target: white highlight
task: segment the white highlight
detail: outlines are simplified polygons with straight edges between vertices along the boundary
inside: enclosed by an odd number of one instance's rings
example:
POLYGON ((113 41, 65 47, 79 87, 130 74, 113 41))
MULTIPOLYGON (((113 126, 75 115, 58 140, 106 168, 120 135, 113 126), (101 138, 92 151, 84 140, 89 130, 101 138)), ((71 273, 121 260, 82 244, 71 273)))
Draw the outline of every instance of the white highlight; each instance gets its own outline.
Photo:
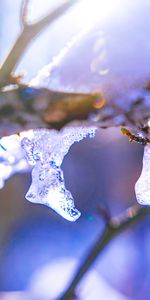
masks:
POLYGON ((123 1, 117 0, 81 0, 78 6, 78 12, 77 10, 78 16, 78 22, 81 22, 82 26, 89 26, 91 27, 96 24, 96 22, 101 20, 102 21, 106 19, 109 19, 112 15, 117 14, 118 14, 126 0, 121 0, 123 1))
POLYGON ((13 174, 18 173, 24 172, 28 170, 29 168, 28 164, 24 156, 24 154, 21 148, 20 143, 20 139, 18 135, 10 135, 12 136, 4 137, 0 140, 0 188, 3 188, 5 184, 6 180, 8 180, 13 174))
MULTIPOLYGON (((43 266, 36 271, 31 278, 28 290, 30 295, 32 299, 41 300, 57 299, 61 297, 61 296, 68 286, 70 280, 74 275, 76 268, 79 263, 79 261, 73 258, 69 258, 63 257, 58 260, 53 262, 48 265, 43 266)), ((79 284, 76 290, 77 297, 81 300, 94 300, 101 299, 122 300, 129 300, 129 299, 111 286, 103 279, 97 271, 91 270, 83 279, 79 284)))
POLYGON ((150 144, 146 146, 145 145, 144 151, 143 162, 143 166, 141 174, 135 186, 135 191, 137 200, 140 204, 145 205, 150 205, 150 144))

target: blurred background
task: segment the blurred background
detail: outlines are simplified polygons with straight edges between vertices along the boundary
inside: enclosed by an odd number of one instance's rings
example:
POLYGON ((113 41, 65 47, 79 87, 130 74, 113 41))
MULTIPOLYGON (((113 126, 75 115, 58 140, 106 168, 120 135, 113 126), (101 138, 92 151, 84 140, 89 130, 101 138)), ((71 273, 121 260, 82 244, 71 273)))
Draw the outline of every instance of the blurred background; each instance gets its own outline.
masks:
MULTIPOLYGON (((121 135, 120 129, 102 129, 97 131, 95 139, 86 139, 79 143, 75 143, 71 148, 63 163, 63 169, 67 188, 71 191, 74 197, 76 206, 83 214, 76 223, 72 223, 64 220, 46 207, 29 203, 24 197, 31 182, 31 174, 21 174, 13 176, 0 192, 0 299, 5 300, 35 299, 40 300, 55 299, 68 284, 75 271, 104 227, 104 222, 98 211, 98 206, 103 205, 114 217, 136 202, 134 186, 141 172, 143 147, 139 145, 129 143, 127 139, 121 135)), ((104 251, 81 284, 80 299, 89 300, 109 299, 114 300, 150 300, 150 258, 149 254, 150 248, 150 220, 147 218, 135 227, 126 231, 115 239, 104 251)), ((71 22, 73 16, 68 13, 62 21, 45 30, 27 52, 17 70, 29 71, 25 77, 27 81, 34 77, 39 69, 50 61, 65 44, 72 35, 76 33, 86 25, 86 19, 81 22, 71 22), (67 26, 70 21, 72 26, 67 26), (61 26, 63 21, 63 29, 61 26)), ((0 61, 1 63, 20 30, 19 15, 21 0, 0 0, 0 61)), ((62 1, 44 1, 48 4, 43 7, 42 1, 31 1, 34 7, 29 12, 29 17, 34 20, 62 1)))
MULTIPOLYGON (((135 203, 134 185, 141 171, 142 154, 143 150, 141 146, 134 144, 130 144, 126 138, 122 137, 119 129, 98 130, 95 139, 87 139, 79 143, 74 144, 63 162, 63 168, 67 188, 71 191, 74 197, 76 206, 83 214, 76 223, 72 223, 64 220, 46 207, 29 203, 24 197, 31 181, 31 174, 20 174, 13 177, 0 192, 1 207, 0 214, 0 291, 15 291, 30 290, 34 295, 36 299, 56 299, 51 297, 57 296, 56 291, 62 290, 61 281, 67 271, 65 286, 66 286, 77 267, 88 252, 91 246, 103 229, 104 223, 98 212, 98 206, 102 205, 114 216, 122 212, 126 208, 135 203), (51 291, 51 283, 52 285, 55 277, 56 290, 51 291), (39 296, 43 294, 45 298, 39 296)), ((149 270, 150 266, 149 255, 149 243, 150 239, 149 228, 149 218, 132 229, 126 231, 112 242, 98 259, 91 272, 96 272, 94 283, 86 285, 91 292, 91 298, 86 297, 82 299, 99 299, 99 295, 105 300, 110 294, 113 300, 130 299, 149 299, 149 270), (92 290, 94 293, 97 288, 97 297, 93 298, 92 290), (101 284, 95 284, 99 279, 101 284), (102 297, 102 290, 105 295, 102 297)))

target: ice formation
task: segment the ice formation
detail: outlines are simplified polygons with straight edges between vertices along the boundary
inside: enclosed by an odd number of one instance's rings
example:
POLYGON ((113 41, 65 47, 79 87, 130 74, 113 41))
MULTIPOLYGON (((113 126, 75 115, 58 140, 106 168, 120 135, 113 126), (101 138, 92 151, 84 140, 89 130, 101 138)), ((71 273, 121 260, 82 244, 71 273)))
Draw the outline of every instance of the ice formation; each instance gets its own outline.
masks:
POLYGON ((23 172, 28 170, 29 168, 28 164, 24 156, 24 154, 21 148, 20 143, 20 137, 17 135, 12 135, 10 136, 1 138, 0 143, 0 188, 3 188, 6 180, 10 178, 13 174, 23 172))
POLYGON ((87 128, 81 127, 67 127, 59 132, 55 130, 41 129, 32 130, 8 137, 1 138, 0 157, 1 162, 0 167, 1 172, 0 183, 1 189, 4 185, 5 180, 15 173, 26 170, 32 167, 32 183, 25 197, 31 202, 36 203, 45 204, 66 219, 70 221, 74 221, 78 219, 81 213, 75 208, 72 193, 66 189, 63 173, 61 166, 64 156, 68 153, 69 149, 74 142, 78 142, 87 136, 92 137, 94 136, 96 128, 92 127, 87 128))
POLYGON ((143 162, 143 166, 141 174, 135 186, 135 191, 137 200, 140 204, 145 205, 150 205, 150 145, 149 143, 146 147, 145 145, 144 151, 143 162))

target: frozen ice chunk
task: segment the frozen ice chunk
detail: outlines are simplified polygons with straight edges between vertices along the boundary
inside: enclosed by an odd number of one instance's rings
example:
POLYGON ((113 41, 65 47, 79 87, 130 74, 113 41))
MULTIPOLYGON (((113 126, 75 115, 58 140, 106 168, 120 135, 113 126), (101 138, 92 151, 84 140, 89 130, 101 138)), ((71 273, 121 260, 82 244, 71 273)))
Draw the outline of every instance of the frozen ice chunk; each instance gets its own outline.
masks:
POLYGON ((40 161, 36 163, 36 164, 32 171, 32 183, 26 195, 26 199, 34 203, 39 203, 44 204, 50 207, 64 218, 70 221, 74 221, 79 218, 80 214, 80 212, 74 207, 74 203, 73 198, 71 194, 65 187, 63 174, 62 170, 54 165, 49 165, 51 164, 43 165, 40 161))
POLYGON ((69 149, 74 142, 78 142, 87 136, 93 137, 95 133, 96 128, 92 127, 87 128, 77 127, 72 128, 70 127, 66 128, 59 132, 55 130, 42 129, 32 130, 33 135, 29 139, 28 137, 24 137, 21 142, 22 147, 26 153, 26 157, 29 163, 33 166, 32 175, 32 182, 29 190, 26 195, 26 199, 34 203, 39 203, 44 204, 50 207, 64 218, 70 221, 74 221, 79 218, 80 212, 75 208, 72 194, 66 189, 65 184, 63 173, 61 169, 61 165, 64 157, 68 152, 69 149))
POLYGON ((141 174, 135 186, 135 191, 137 199, 137 201, 141 204, 146 205, 150 205, 150 145, 149 143, 146 147, 145 145, 144 151, 143 162, 143 166, 141 174))
POLYGON ((12 135, 10 136, 1 138, 0 143, 0 188, 3 188, 6 180, 10 178, 13 174, 18 173, 20 173, 28 170, 29 166, 26 159, 25 158, 23 151, 20 144, 20 137, 17 135, 12 135))
POLYGON ((66 188, 63 173, 61 169, 61 165, 64 157, 73 143, 81 140, 87 136, 93 137, 95 133, 96 128, 92 127, 88 128, 78 127, 67 127, 59 132, 55 130, 42 129, 32 130, 7 137, 3 137, 0 141, 0 189, 4 186, 5 182, 9 177, 18 172, 23 172, 28 170, 32 167, 32 183, 26 195, 26 199, 34 203, 39 203, 47 205, 67 220, 74 221, 79 218, 80 212, 75 208, 72 194, 66 188))

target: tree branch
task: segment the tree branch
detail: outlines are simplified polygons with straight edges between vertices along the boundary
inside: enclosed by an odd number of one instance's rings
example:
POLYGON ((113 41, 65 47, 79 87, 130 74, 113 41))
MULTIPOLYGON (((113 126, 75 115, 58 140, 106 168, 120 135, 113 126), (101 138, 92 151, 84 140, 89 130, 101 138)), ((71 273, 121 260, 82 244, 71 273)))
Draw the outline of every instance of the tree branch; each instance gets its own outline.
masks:
MULTIPOLYGON (((22 56, 32 40, 46 27, 55 21, 67 11, 72 5, 76 4, 79 0, 65 0, 64 3, 52 12, 51 12, 45 17, 37 22, 32 24, 28 24, 23 22, 25 26, 19 36, 2 65, 0 69, 0 88, 1 88, 12 83, 16 83, 16 78, 12 76, 12 72, 16 67, 22 57, 22 56)), ((27 2, 25 1, 26 5, 23 9, 23 15, 26 11, 27 2)))
MULTIPOLYGON (((15 89, 4 91, 0 91, 0 136, 9 135, 18 132, 33 128, 38 128, 42 127, 59 129, 70 122, 77 120, 85 120, 85 126, 96 126, 102 128, 121 126, 126 126, 134 130, 140 130, 144 124, 146 124, 150 115, 150 102, 145 101, 144 95, 141 102, 130 103, 130 108, 128 114, 124 106, 112 99, 104 104, 100 109, 97 109, 97 102, 103 101, 101 94, 87 94, 69 93, 52 91, 44 88, 34 88, 26 86, 20 86, 15 89)), ((149 132, 142 132, 145 138, 149 136, 149 132)))
POLYGON ((45 128, 53 128, 60 129, 66 124, 72 121, 77 120, 87 120, 88 116, 92 110, 94 104, 99 97, 97 94, 93 95, 87 94, 67 93, 51 91, 47 89, 43 89, 33 88, 26 86, 17 88, 12 90, 5 91, 0 91, 0 137, 23 131, 29 129, 44 127, 45 128))
POLYGON ((116 218, 112 218, 109 223, 106 227, 103 232, 98 238, 95 244, 89 252, 88 256, 86 258, 81 265, 77 271, 73 279, 68 288, 65 292, 59 299, 60 300, 68 300, 75 299, 75 291, 77 286, 85 274, 89 269, 104 249, 111 241, 114 238, 124 230, 132 226, 148 215, 150 214, 150 207, 145 207, 133 206, 126 211, 122 214, 116 218))
POLYGON ((24 29, 25 26, 27 26, 27 14, 28 8, 29 0, 22 0, 21 16, 20 20, 21 18, 21 25, 24 29))

